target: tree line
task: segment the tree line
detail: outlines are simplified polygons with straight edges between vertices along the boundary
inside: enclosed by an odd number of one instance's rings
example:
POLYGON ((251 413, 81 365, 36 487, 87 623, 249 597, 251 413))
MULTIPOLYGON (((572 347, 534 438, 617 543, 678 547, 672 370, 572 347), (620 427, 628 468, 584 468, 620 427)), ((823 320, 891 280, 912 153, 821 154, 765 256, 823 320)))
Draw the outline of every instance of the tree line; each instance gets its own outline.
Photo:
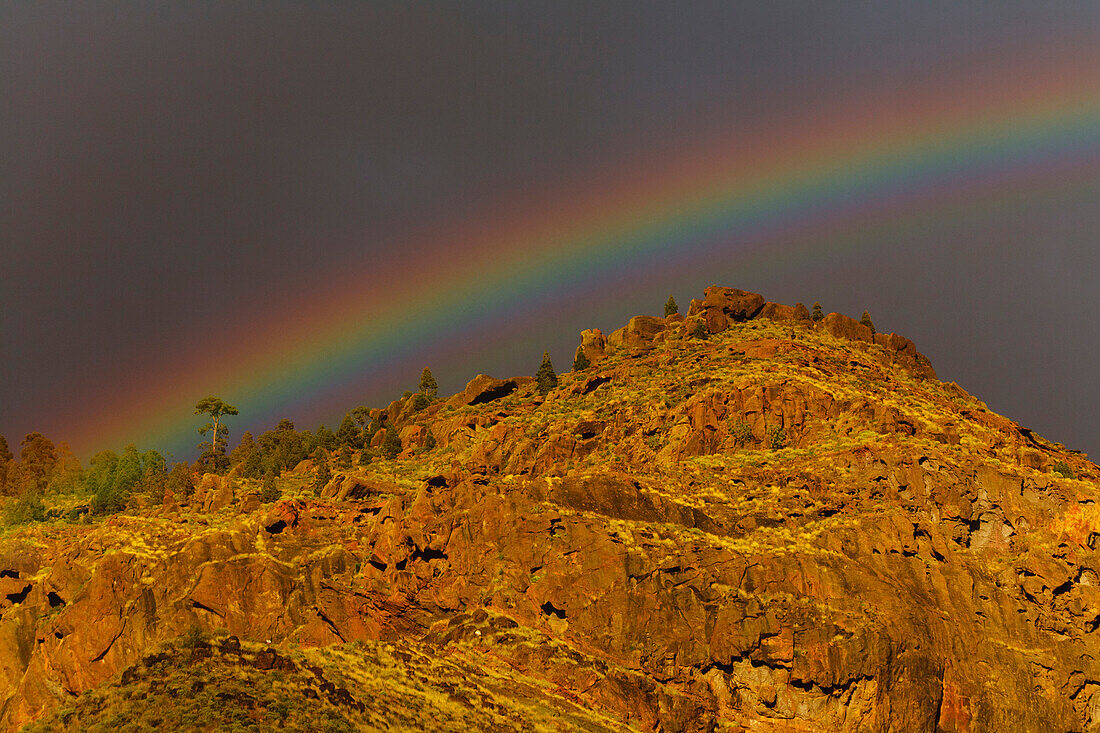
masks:
MULTIPOLYGON (((273 428, 256 436, 246 430, 231 451, 227 417, 239 415, 239 409, 218 397, 208 395, 195 404, 194 413, 208 419, 197 431, 204 440, 198 444, 199 455, 194 462, 171 461, 156 450, 142 451, 130 444, 119 453, 107 449, 94 455, 85 469, 64 442, 57 444, 37 431, 27 434, 20 443, 18 457, 0 434, 0 496, 12 497, 3 510, 8 523, 45 519, 47 510, 42 500, 47 494, 80 496, 88 501, 74 510, 78 514, 100 515, 121 511, 138 498, 155 505, 164 502, 166 497, 189 498, 201 473, 210 473, 262 480, 266 496, 272 497, 273 479, 312 458, 318 486, 330 477, 329 462, 343 470, 378 459, 394 459, 405 449, 396 427, 388 424, 388 411, 360 406, 346 413, 335 431, 321 425, 313 431, 299 431, 290 419, 281 419, 273 428)), ((438 385, 429 368, 423 368, 417 392, 407 391, 402 398, 414 414, 439 401, 438 385)), ((544 397, 558 386, 558 377, 548 352, 544 353, 536 375, 536 391, 544 397)), ((578 349, 572 370, 583 371, 591 366, 584 352, 578 349)), ((680 310, 671 295, 664 307, 666 317, 680 310)), ((435 448, 435 436, 429 430, 423 450, 435 448)), ((815 304, 814 319, 819 318, 820 306, 815 304)))

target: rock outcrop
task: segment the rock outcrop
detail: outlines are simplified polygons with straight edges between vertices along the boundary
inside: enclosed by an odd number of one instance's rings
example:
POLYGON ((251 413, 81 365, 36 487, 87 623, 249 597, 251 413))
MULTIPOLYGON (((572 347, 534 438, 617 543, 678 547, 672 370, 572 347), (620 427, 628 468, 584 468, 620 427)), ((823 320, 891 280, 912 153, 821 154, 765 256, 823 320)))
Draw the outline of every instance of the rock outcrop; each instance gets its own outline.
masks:
POLYGON ((648 345, 657 334, 665 330, 666 324, 663 319, 649 316, 636 316, 631 319, 627 325, 611 333, 607 339, 607 343, 613 347, 620 348, 636 348, 648 345))
POLYGON ((581 343, 577 349, 577 354, 584 353, 590 364, 594 364, 606 355, 607 341, 599 329, 586 329, 581 332, 581 343))
MULTIPOLYGON (((1100 468, 988 409, 956 385, 939 381, 911 341, 833 314, 817 325, 805 313, 738 290, 711 287, 686 318, 636 318, 603 343, 591 331, 581 346, 594 367, 568 374, 544 400, 527 377, 504 381, 481 375, 441 407, 389 417, 404 436, 429 428, 438 444, 340 473, 315 496, 307 476, 283 476, 285 500, 244 511, 250 486, 210 476, 201 497, 178 512, 119 515, 102 524, 65 524, 13 533, 0 544, 0 689, 8 729, 149 673, 143 659, 194 626, 236 637, 252 651, 221 655, 252 664, 264 649, 283 659, 291 646, 335 649, 351 661, 386 643, 401 651, 385 658, 409 690, 441 684, 417 666, 424 656, 462 662, 483 693, 434 686, 424 700, 449 699, 464 710, 554 709, 554 725, 567 730, 945 732, 1100 731, 1100 468), (1053 461, 1065 463, 1076 479, 1049 470, 1053 461), (691 337, 699 321, 714 335, 691 337), (507 699, 485 697, 493 690, 510 690, 507 699)), ((339 682, 351 701, 371 698, 361 675, 339 682)), ((478 724, 517 731, 504 719, 478 724)))

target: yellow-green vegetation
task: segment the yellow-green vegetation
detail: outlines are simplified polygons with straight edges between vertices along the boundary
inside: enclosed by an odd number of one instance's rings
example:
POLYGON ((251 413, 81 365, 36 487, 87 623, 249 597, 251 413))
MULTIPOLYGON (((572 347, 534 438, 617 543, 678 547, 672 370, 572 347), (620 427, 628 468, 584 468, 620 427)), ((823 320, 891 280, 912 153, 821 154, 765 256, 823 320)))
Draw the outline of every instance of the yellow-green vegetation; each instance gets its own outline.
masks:
MULTIPOLYGON (((435 401, 427 369, 418 396, 410 393, 385 409, 349 412, 338 432, 298 433, 288 420, 238 451, 227 476, 195 476, 193 494, 164 497, 138 493, 110 519, 79 509, 91 494, 39 492, 12 507, 8 541, 90 557, 89 565, 140 564, 137 583, 173 591, 155 603, 175 632, 192 620, 273 641, 226 650, 195 637, 160 649, 113 680, 71 701, 35 730, 625 730, 624 721, 681 730, 711 691, 775 721, 837 701, 875 671, 844 678, 832 665, 867 659, 889 633, 928 635, 940 658, 987 649, 982 634, 1003 635, 1010 650, 1037 627, 1088 637, 1094 569, 1051 570, 1094 547, 1100 532, 1096 468, 1087 460, 990 412, 983 403, 878 344, 834 338, 821 324, 757 319, 696 339, 693 316, 652 337, 549 380, 517 380, 497 399, 477 396, 485 377, 448 402, 435 401), (231 603, 219 605, 222 582, 236 589, 231 603), (390 640, 298 648, 366 638, 390 640), (987 624, 1004 608, 1010 621, 987 624), (914 607, 922 625, 907 625, 914 607), (647 704, 652 716, 630 717, 647 704), (269 652, 284 662, 256 661, 269 652)), ((41 648, 68 653, 82 633, 76 623, 37 634, 41 648)), ((61 589, 68 579, 45 564, 9 581, 16 597, 27 582, 61 589)), ((85 601, 76 586, 64 586, 64 609, 38 610, 38 620, 62 619, 85 601)), ((146 641, 125 628, 116 649, 139 649, 146 641)))
POLYGON ((24 727, 24 733, 53 731, 135 733, 153 730, 190 731, 260 731, 277 730, 340 733, 355 731, 388 731, 406 733, 425 731, 506 731, 546 733, 557 731, 625 732, 634 730, 597 711, 578 706, 544 680, 530 677, 492 657, 489 629, 482 640, 480 630, 441 655, 437 649, 412 642, 359 642, 322 648, 279 650, 222 636, 211 639, 196 630, 157 650, 112 680, 72 700, 49 717, 24 727))

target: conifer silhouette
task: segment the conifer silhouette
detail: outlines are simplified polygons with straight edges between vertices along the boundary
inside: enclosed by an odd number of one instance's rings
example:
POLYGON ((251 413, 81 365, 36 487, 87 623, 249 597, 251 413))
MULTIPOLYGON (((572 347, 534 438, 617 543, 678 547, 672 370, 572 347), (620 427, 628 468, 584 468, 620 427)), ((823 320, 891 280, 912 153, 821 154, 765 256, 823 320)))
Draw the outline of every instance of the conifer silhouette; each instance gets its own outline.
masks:
POLYGON ((870 327, 873 336, 877 332, 874 323, 873 323, 868 311, 865 310, 861 318, 860 323, 865 326, 870 327))
POLYGON ((350 413, 346 413, 342 421, 335 434, 336 440, 338 445, 350 448, 362 448, 362 435, 361 431, 353 419, 350 413))
POLYGON ((436 399, 438 391, 438 385, 429 368, 425 367, 422 373, 419 386, 419 392, 430 400, 436 399))
POLYGON ((381 448, 381 452, 384 458, 392 460, 400 454, 402 448, 402 444, 396 426, 390 424, 385 429, 386 433, 381 448))
POLYGON ((540 394, 545 395, 558 386, 558 378, 552 364, 548 351, 544 351, 542 362, 536 374, 538 390, 540 394))

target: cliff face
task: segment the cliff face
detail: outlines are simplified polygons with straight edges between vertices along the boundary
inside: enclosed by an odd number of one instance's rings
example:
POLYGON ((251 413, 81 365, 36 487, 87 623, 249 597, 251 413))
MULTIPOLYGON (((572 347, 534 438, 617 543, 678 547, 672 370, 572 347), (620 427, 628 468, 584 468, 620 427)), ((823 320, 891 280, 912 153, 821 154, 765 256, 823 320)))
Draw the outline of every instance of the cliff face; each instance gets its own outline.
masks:
MULTIPOLYGON (((434 719, 440 728, 710 731, 1100 731, 1100 571, 1097 466, 993 413, 956 385, 941 382, 909 340, 879 333, 835 313, 814 324, 805 309, 782 306, 740 291, 712 287, 685 317, 637 318, 607 337, 587 330, 580 346, 592 363, 542 399, 529 379, 476 379, 459 395, 415 413, 403 402, 388 409, 407 449, 399 458, 337 475, 318 497, 305 492, 262 506, 249 483, 209 477, 190 505, 115 517, 103 525, 42 525, 0 543, 0 685, 7 728, 99 695, 149 671, 152 650, 196 625, 281 653, 293 647, 338 649, 344 667, 384 642, 389 666, 405 669, 408 688, 441 693, 459 713, 434 719), (445 678, 411 672, 418 659, 449 660, 474 691, 456 692, 445 678), (514 711, 490 722, 485 711, 514 711), (422 451, 430 431, 438 445, 422 451)), ((345 674, 343 703, 352 725, 368 728, 388 715, 364 677, 345 674)), ((266 713, 254 699, 253 720, 266 713)))

